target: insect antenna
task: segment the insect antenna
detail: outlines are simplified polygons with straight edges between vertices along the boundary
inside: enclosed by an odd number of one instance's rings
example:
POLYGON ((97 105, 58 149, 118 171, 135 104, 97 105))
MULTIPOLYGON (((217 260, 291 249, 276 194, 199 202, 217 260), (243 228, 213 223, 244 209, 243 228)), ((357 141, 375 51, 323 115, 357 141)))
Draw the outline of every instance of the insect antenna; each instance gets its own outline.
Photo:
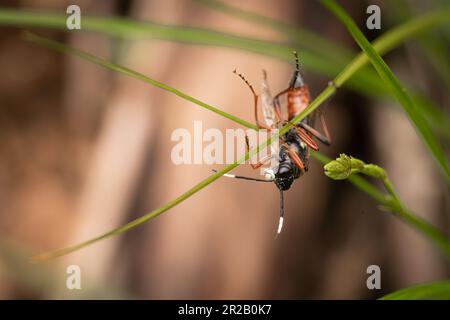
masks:
POLYGON ((256 95, 256 93, 253 87, 241 73, 238 73, 236 69, 232 72, 241 78, 246 84, 250 89, 252 92, 255 97, 256 95))
POLYGON ((297 51, 293 51, 294 56, 295 60, 295 66, 296 68, 293 75, 291 79, 290 88, 294 88, 299 87, 304 85, 303 77, 300 70, 298 54, 297 51))
POLYGON ((295 57, 296 71, 299 72, 300 72, 299 64, 299 60, 297 51, 293 51, 294 57, 295 57))
POLYGON ((277 231, 277 235, 279 235, 281 232, 283 226, 284 218, 284 195, 282 190, 280 188, 280 211, 279 222, 277 231))
MULTIPOLYGON (((280 188, 280 209, 279 222, 277 232, 277 237, 281 232, 283 227, 284 217, 284 194, 282 190, 280 188)), ((273 180, 266 180, 249 177, 242 176, 229 174, 224 174, 223 176, 225 177, 239 179, 252 181, 261 182, 273 182, 273 180)), ((218 172, 217 170, 213 169, 211 170, 214 172, 218 172)))
MULTIPOLYGON (((267 180, 255 178, 243 176, 228 174, 224 174, 223 176, 225 177, 239 179, 252 181, 263 182, 273 182, 273 180, 267 180)), ((218 172, 217 170, 213 169, 211 171, 218 172)))

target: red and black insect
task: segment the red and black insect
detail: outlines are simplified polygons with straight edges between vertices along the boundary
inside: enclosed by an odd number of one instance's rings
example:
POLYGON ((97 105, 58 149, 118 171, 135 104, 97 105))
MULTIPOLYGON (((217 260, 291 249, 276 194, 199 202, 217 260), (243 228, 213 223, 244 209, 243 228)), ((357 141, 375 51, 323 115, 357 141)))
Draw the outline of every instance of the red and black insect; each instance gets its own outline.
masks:
MULTIPOLYGON (((265 170, 265 179, 261 179, 227 174, 224 176, 235 178, 263 182, 274 182, 280 191, 280 213, 279 224, 277 234, 281 232, 283 224, 284 214, 284 202, 283 191, 290 189, 293 181, 301 176, 308 171, 309 165, 310 149, 317 151, 319 148, 314 138, 326 145, 330 145, 331 140, 322 111, 317 109, 297 124, 293 124, 290 130, 279 138, 278 163, 276 167, 265 170), (314 128, 317 117, 319 118, 323 133, 321 133, 314 128)), ((261 95, 257 95, 251 84, 240 74, 234 71, 247 85, 250 89, 254 98, 254 109, 256 124, 259 129, 264 129, 268 130, 279 129, 288 123, 305 109, 310 104, 310 96, 308 87, 305 83, 300 71, 297 53, 294 52, 296 67, 289 84, 289 87, 279 93, 272 99, 267 81, 266 71, 263 71, 263 82, 261 95), (260 122, 258 116, 258 100, 261 99, 261 105, 264 116, 264 122, 260 122), (281 98, 286 96, 285 107, 284 114, 281 106, 281 98)), ((265 164, 271 157, 267 157, 256 164, 251 164, 255 170, 265 164)), ((247 150, 249 148, 247 138, 247 150)))

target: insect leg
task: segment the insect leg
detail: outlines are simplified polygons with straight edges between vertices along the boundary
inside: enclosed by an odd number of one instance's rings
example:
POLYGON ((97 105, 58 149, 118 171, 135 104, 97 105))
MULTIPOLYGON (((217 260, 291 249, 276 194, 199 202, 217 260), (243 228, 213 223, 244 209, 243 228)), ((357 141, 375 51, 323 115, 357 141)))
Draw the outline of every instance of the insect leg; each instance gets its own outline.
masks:
MULTIPOLYGON (((262 159, 262 160, 255 164, 250 163, 253 169, 257 169, 261 167, 263 165, 269 160, 273 157, 272 156, 268 156, 262 159)), ((246 151, 247 153, 250 152, 249 141, 247 134, 245 137, 246 143, 246 151)))
POLYGON ((274 105, 274 110, 277 117, 278 121, 284 121, 288 119, 283 119, 282 112, 281 114, 281 109, 279 99, 277 96, 273 101, 274 105))
POLYGON ((317 144, 307 133, 305 130, 305 129, 295 126, 297 127, 294 127, 299 138, 308 145, 308 147, 318 152, 319 148, 317 144))
POLYGON ((295 151, 294 149, 289 147, 288 150, 288 154, 291 159, 298 168, 304 173, 305 171, 305 167, 302 161, 295 151))
MULTIPOLYGON (((273 182, 273 180, 267 180, 250 177, 242 176, 238 175, 228 174, 227 173, 223 175, 225 177, 239 179, 252 181, 263 182, 273 182)), ((214 169, 212 171, 216 172, 218 171, 214 169)))
POLYGON ((300 122, 298 125, 318 139, 320 141, 326 145, 330 145, 331 143, 331 137, 328 130, 323 114, 320 114, 319 118, 321 123, 322 129, 324 133, 323 134, 318 131, 309 125, 305 123, 300 122))
POLYGON ((243 75, 234 70, 233 73, 234 73, 240 77, 246 84, 248 86, 252 93, 254 98, 254 112, 256 124, 259 129, 263 128, 261 129, 271 130, 271 128, 265 124, 259 121, 258 116, 257 108, 258 100, 258 96, 255 91, 252 85, 247 81, 243 75))
POLYGON ((274 101, 278 101, 279 104, 279 100, 278 100, 281 96, 285 94, 291 90, 291 88, 286 88, 288 89, 285 89, 277 94, 276 96, 275 94, 274 101))

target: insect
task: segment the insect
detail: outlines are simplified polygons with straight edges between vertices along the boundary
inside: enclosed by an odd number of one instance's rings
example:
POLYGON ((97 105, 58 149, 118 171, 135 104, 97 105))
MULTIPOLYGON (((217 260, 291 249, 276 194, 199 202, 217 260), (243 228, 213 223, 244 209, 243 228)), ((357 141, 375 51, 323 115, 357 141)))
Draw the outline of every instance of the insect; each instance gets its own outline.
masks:
MULTIPOLYGON (((284 216, 284 196, 283 192, 289 189, 294 181, 308 171, 309 165, 310 149, 317 151, 319 148, 314 138, 326 145, 332 144, 322 110, 317 109, 297 124, 291 124, 289 131, 279 137, 278 163, 276 167, 265 169, 265 179, 261 179, 227 174, 223 175, 232 178, 263 182, 274 182, 280 192, 280 208, 277 235, 282 231, 284 216), (314 128, 317 117, 319 118, 323 133, 318 131, 314 128)), ((299 67, 298 53, 294 51, 295 63, 295 68, 288 87, 272 98, 269 88, 266 72, 263 70, 262 92, 258 96, 252 86, 243 75, 234 71, 246 84, 251 91, 254 99, 254 112, 257 128, 269 130, 279 129, 288 123, 305 109, 310 104, 310 95, 308 87, 305 83, 299 67), (264 118, 264 122, 260 121, 258 115, 258 100, 260 100, 264 118), (282 113, 281 98, 285 96, 286 111, 282 113)), ((254 169, 260 168, 270 158, 266 158, 255 164, 251 164, 254 169)), ((247 151, 249 150, 248 139, 246 139, 247 145, 247 151)))

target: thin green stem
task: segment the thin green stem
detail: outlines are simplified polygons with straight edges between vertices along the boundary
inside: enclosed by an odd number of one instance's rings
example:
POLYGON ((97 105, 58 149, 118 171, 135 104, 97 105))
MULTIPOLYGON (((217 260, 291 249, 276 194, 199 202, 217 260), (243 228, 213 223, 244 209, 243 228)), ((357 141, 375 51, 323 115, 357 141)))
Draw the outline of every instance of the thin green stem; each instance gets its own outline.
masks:
MULTIPOLYGON (((243 37, 208 29, 186 26, 168 25, 150 22, 139 21, 125 18, 111 17, 98 17, 85 15, 82 19, 82 32, 98 32, 109 36, 135 40, 145 39, 154 40, 166 40, 184 43, 220 47, 239 49, 275 58, 292 63, 292 46, 282 43, 247 37, 243 37)), ((65 31, 69 31, 66 26, 66 16, 58 13, 38 12, 8 9, 0 9, 0 25, 7 25, 25 27, 40 27, 53 28, 65 31)), ((330 59, 324 60, 305 50, 302 50, 302 63, 304 67, 326 75, 332 77, 340 70, 340 66, 330 59)))
POLYGON ((387 205, 402 219, 424 235, 433 241, 437 247, 443 251, 450 260, 450 242, 448 238, 436 228, 430 224, 425 220, 415 214, 410 210, 402 203, 391 182, 387 175, 382 179, 382 181, 384 186, 388 192, 392 197, 393 202, 387 205))
MULTIPOLYGON (((203 180, 181 195, 149 213, 126 224, 81 243, 61 249, 41 254, 33 257, 32 261, 43 261, 59 257, 78 250, 97 242, 115 235, 121 234, 138 226, 168 210, 187 199, 194 194, 235 168, 240 164, 247 160, 261 150, 263 150, 282 135, 290 129, 292 125, 298 122, 320 106, 327 98, 331 96, 335 89, 333 86, 329 86, 315 99, 297 116, 293 119, 277 133, 272 135, 270 138, 248 152, 240 159, 226 166, 207 178, 203 180)), ((65 52, 77 55, 77 56, 92 59, 91 55, 87 55, 83 52, 79 50, 68 50, 65 45, 56 43, 51 40, 42 41, 42 37, 30 37, 34 41, 41 42, 48 47, 59 51, 63 50, 65 52)), ((98 64, 115 70, 121 72, 122 68, 116 69, 116 65, 100 63, 100 59, 98 64)), ((137 79, 146 80, 141 76, 136 76, 137 79)), ((123 72, 134 77, 134 73, 123 72)), ((196 99, 193 98, 188 100, 195 103, 196 99)))
POLYGON ((376 50, 370 43, 363 34, 349 15, 333 0, 320 0, 344 25, 367 56, 382 80, 391 88, 393 94, 397 99, 424 142, 433 156, 444 175, 448 184, 450 185, 450 171, 445 154, 437 139, 434 135, 428 124, 400 82, 395 76, 376 50))
POLYGON ((73 55, 109 69, 129 76, 150 84, 154 86, 172 93, 184 99, 222 116, 237 123, 249 128, 258 129, 255 125, 212 106, 188 95, 170 86, 148 77, 140 73, 120 65, 95 56, 91 54, 65 45, 28 32, 25 32, 25 39, 56 51, 73 55))
MULTIPOLYGON (((445 39, 444 39, 437 33, 428 32, 417 36, 417 42, 421 48, 427 55, 429 61, 437 73, 445 83, 445 85, 450 89, 450 62, 448 58, 449 54, 445 39)), ((413 12, 410 2, 405 0, 397 0, 392 2, 389 8, 396 21, 408 20, 413 17, 413 12)))
MULTIPOLYGON (((340 46, 332 41, 325 38, 320 35, 282 21, 263 16, 253 12, 246 11, 218 0, 196 0, 204 5, 216 10, 229 14, 235 17, 258 25, 276 30, 282 35, 287 35, 296 46, 307 49, 326 60, 332 58, 334 62, 343 66, 349 62, 353 54, 352 51, 340 46)), ((443 112, 433 103, 421 94, 409 92, 409 94, 415 103, 420 109, 421 114, 426 117, 429 122, 433 124, 432 129, 450 141, 450 121, 448 116, 443 112)), ((376 97, 380 97, 380 95, 389 95, 389 88, 382 82, 380 82, 378 77, 372 69, 363 68, 357 73, 359 78, 358 84, 354 84, 353 88, 363 92, 365 94, 376 97)), ((395 34, 396 30, 400 32, 406 29, 396 28, 382 36, 378 41, 391 34, 395 34)), ((421 39, 428 39, 430 34, 418 36, 421 39)), ((362 56, 366 57, 363 53, 362 56)))
MULTIPOLYGON (((276 30, 282 35, 287 35, 293 42, 296 46, 307 49, 326 60, 331 58, 339 65, 343 66, 349 62, 353 54, 352 50, 340 46, 332 41, 325 38, 320 35, 296 26, 291 25, 285 22, 257 14, 257 13, 246 11, 218 0, 196 0, 199 2, 211 8, 231 15, 237 18, 276 30)), ((449 140, 450 138, 450 121, 448 115, 444 114, 439 108, 428 99, 421 94, 409 92, 409 93, 415 104, 419 107, 421 112, 433 126, 433 130, 449 140)), ((353 88, 357 89, 365 94, 376 97, 383 95, 389 96, 389 88, 382 82, 380 82, 378 77, 372 69, 362 68, 357 73, 359 78, 358 84, 354 84, 353 88)), ((396 32, 403 32, 407 29, 402 26, 394 29, 381 36, 378 41, 389 40, 389 35, 395 35, 396 32)), ((428 39, 430 34, 425 35, 420 34, 419 39, 428 39)), ((410 25, 408 21, 404 26, 416 27, 421 24, 410 25)), ((374 42, 374 47, 376 47, 378 42, 374 42)), ((441 47, 440 53, 444 52, 441 47)), ((363 53, 361 56, 367 57, 363 53)), ((443 63, 444 66, 449 63, 443 63)))
POLYGON ((416 285, 391 293, 380 298, 380 300, 427 300, 431 299, 434 300, 438 299, 445 300, 450 300, 450 281, 446 280, 448 281, 443 281, 416 285))
MULTIPOLYGON (((415 35, 422 33, 436 25, 450 23, 450 7, 446 7, 441 10, 423 15, 410 20, 390 30, 382 35, 373 42, 373 47, 378 54, 383 55, 390 51, 401 43, 415 35)), ((362 66, 367 65, 370 61, 368 56, 362 51, 341 73, 341 81, 346 82, 350 76, 352 76, 355 70, 359 70, 362 66)))
POLYGON ((294 26, 286 22, 258 14, 254 12, 244 10, 224 2, 215 0, 195 0, 198 2, 210 8, 230 15, 236 18, 278 31, 280 35, 286 36, 294 43, 301 48, 307 49, 317 55, 326 57, 328 59, 332 58, 334 62, 344 65, 349 62, 354 54, 351 50, 346 48, 326 38, 319 34, 297 26, 294 26))
MULTIPOLYGON (((344 65, 343 58, 330 59, 322 54, 312 54, 298 45, 291 45, 251 38, 242 37, 226 33, 199 28, 184 26, 174 26, 114 17, 96 17, 83 15, 82 31, 97 32, 114 37, 130 39, 150 39, 176 41, 184 43, 240 49, 275 58, 292 63, 292 48, 301 51, 302 66, 306 69, 315 71, 329 78, 334 77, 344 65)), ((421 16, 396 27, 382 35, 373 45, 382 53, 386 53, 401 43, 417 34, 440 24, 450 21, 450 10, 445 9, 421 16)), ((340 86, 344 84, 366 95, 377 97, 388 95, 387 87, 375 77, 372 69, 363 68, 368 64, 368 60, 364 54, 361 54, 346 67, 352 69, 336 84, 340 86)), ((6 25, 28 27, 39 27, 56 28, 67 32, 65 15, 42 12, 37 12, 9 9, 0 9, 0 25, 6 25)), ((428 121, 432 122, 436 131, 443 134, 446 138, 450 138, 450 121, 432 102, 422 96, 418 96, 415 102, 422 110, 428 121)), ((335 50, 323 50, 335 54, 339 53, 335 50)))
POLYGON ((134 220, 120 227, 78 244, 61 249, 37 255, 32 258, 33 261, 44 261, 65 255, 78 250, 112 236, 118 235, 126 232, 169 210, 219 178, 224 174, 230 171, 240 164, 236 162, 225 167, 214 174, 208 177, 181 195, 149 213, 134 220))
MULTIPOLYGON (((224 174, 236 168, 243 160, 240 160, 223 168, 219 171, 194 186, 183 194, 164 205, 121 227, 112 230, 87 241, 66 248, 36 256, 35 258, 39 260, 44 260, 61 256, 80 249, 109 237, 123 233, 138 226, 177 205, 219 178, 224 174)), ((334 79, 334 83, 340 86, 345 83, 361 68, 369 61, 362 56, 355 59, 334 79)), ((407 28, 405 32, 393 31, 394 35, 390 36, 388 31, 384 40, 379 43, 378 51, 386 52, 388 48, 392 48, 399 44, 406 39, 414 35, 414 32, 407 32, 412 30, 407 28)), ((335 86, 328 86, 304 111, 293 120, 294 123, 301 120, 315 109, 335 92, 335 86)), ((424 23, 418 23, 420 27, 414 28, 415 32, 446 22, 440 12, 430 16, 417 18, 407 24, 414 26, 417 20, 424 20, 424 23)), ((370 195, 379 200, 384 196, 377 193, 364 179, 354 176, 349 180, 356 185, 364 189, 370 195)), ((45 19, 38 21, 33 20, 35 17, 33 13, 30 17, 32 21, 31 25, 39 25, 39 23, 47 23, 45 19)), ((277 137, 272 137, 258 147, 262 150, 277 137)), ((5 23, 5 12, 0 11, 0 23, 5 23)), ((254 148, 250 153, 246 153, 245 158, 247 159, 257 151, 254 148)), ((286 132, 289 128, 286 126, 279 131, 280 135, 286 132)), ((20 17, 25 24, 31 22, 25 17, 20 17)), ((18 21, 14 19, 6 21, 10 24, 18 21)), ((61 21, 55 22, 56 26, 60 27, 61 21)), ((450 16, 450 11, 448 11, 446 17, 450 16)))
POLYGON ((324 164, 325 174, 335 180, 347 179, 358 188, 366 193, 377 201, 384 210, 392 213, 403 220, 429 239, 450 259, 450 240, 440 231, 425 220, 416 215, 403 204, 397 194, 384 169, 378 166, 371 164, 366 164, 358 159, 342 154, 336 160, 332 160, 323 155, 313 153, 312 155, 318 160, 324 164), (359 175, 359 173, 380 179, 388 193, 387 195, 383 193, 370 183, 359 175), (353 168, 355 162, 359 165, 353 168))
MULTIPOLYGON (((386 200, 385 195, 381 192, 373 185, 363 178, 358 174, 352 174, 346 179, 349 181, 359 189, 367 194, 378 202, 385 204, 386 200)), ((331 161, 332 159, 318 152, 310 152, 313 157, 324 165, 331 161)))
POLYGON ((382 181, 384 186, 388 192, 393 198, 397 203, 399 205, 403 208, 403 206, 392 184, 387 175, 382 179, 382 181))
POLYGON ((448 259, 450 259, 450 244, 449 239, 436 228, 423 219, 418 216, 408 209, 404 208, 400 202, 400 207, 396 211, 399 217, 424 235, 428 238, 445 254, 448 259))

